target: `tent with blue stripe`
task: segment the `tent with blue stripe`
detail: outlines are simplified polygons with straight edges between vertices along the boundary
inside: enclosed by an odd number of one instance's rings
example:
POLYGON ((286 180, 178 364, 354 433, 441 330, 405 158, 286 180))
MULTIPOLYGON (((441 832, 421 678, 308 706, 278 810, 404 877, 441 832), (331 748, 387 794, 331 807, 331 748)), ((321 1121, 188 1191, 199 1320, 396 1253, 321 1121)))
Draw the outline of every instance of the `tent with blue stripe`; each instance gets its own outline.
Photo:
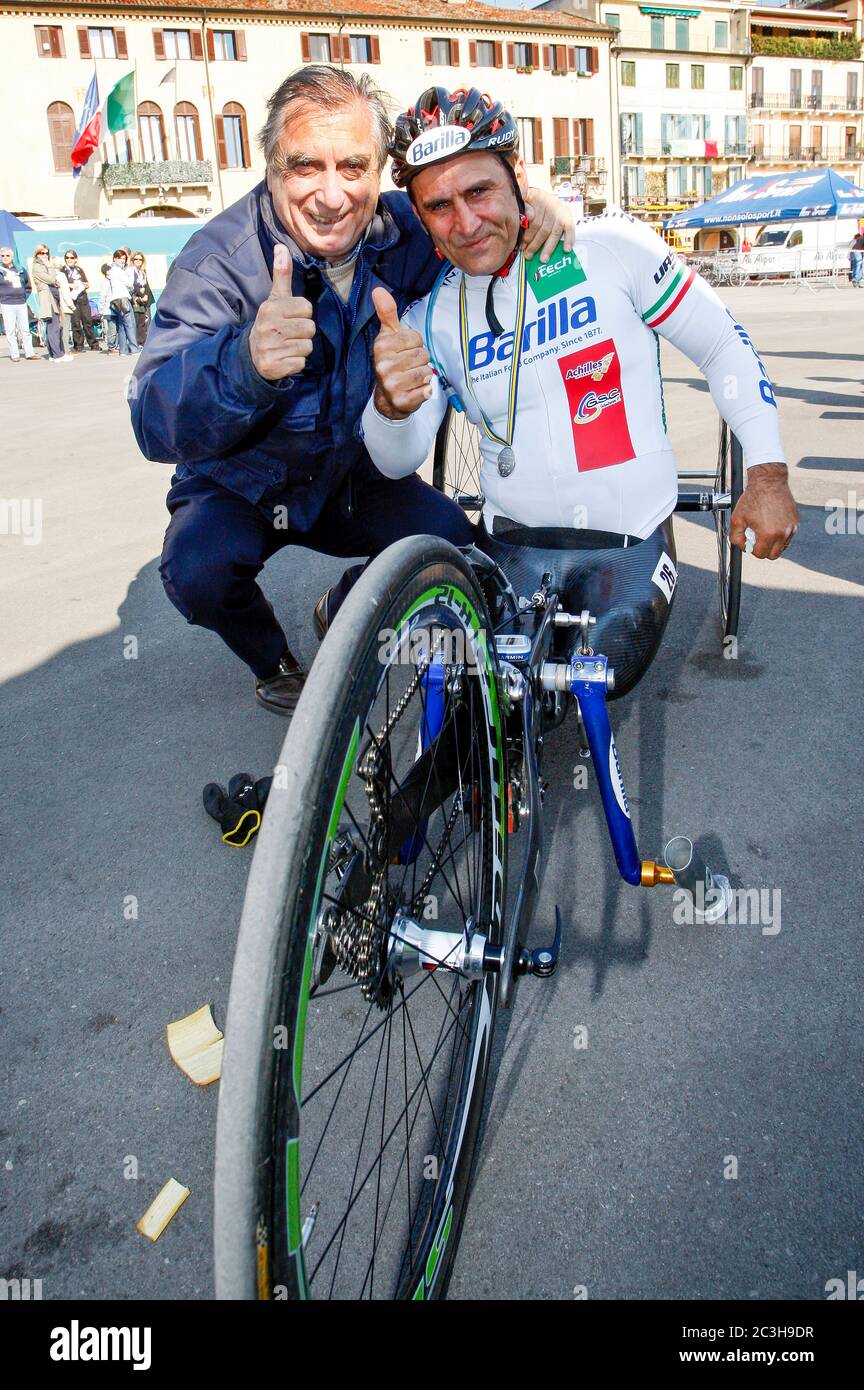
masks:
POLYGON ((676 213, 664 222, 664 230, 676 230, 758 223, 864 217, 864 190, 830 167, 808 171, 797 171, 774 175, 762 175, 743 179, 721 194, 693 208, 676 213))

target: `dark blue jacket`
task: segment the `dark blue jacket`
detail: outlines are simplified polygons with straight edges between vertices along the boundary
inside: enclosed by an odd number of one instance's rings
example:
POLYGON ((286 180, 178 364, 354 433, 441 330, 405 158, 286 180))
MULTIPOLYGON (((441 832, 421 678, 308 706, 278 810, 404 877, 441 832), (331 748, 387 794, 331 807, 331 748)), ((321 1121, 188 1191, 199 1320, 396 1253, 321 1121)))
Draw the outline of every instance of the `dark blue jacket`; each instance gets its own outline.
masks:
POLYGON ((343 304, 314 263, 301 254, 276 218, 266 186, 262 183, 195 234, 173 263, 136 370, 137 388, 131 399, 132 423, 139 446, 147 458, 183 465, 257 504, 266 493, 287 505, 289 527, 308 530, 350 473, 356 486, 375 469, 359 437, 359 421, 374 384, 371 349, 379 324, 370 293, 377 284, 388 287, 401 311, 431 288, 439 263, 404 194, 384 194, 360 252, 348 305, 343 304), (277 239, 290 247, 293 259, 292 291, 313 301, 316 325, 313 350, 302 372, 275 383, 260 378, 251 361, 248 339, 257 311, 272 289, 273 248, 277 239))
POLYGON ((24 268, 14 264, 9 269, 21 277, 21 288, 16 288, 4 274, 4 267, 0 264, 0 304, 13 305, 20 305, 25 303, 31 291, 31 286, 29 276, 24 268))

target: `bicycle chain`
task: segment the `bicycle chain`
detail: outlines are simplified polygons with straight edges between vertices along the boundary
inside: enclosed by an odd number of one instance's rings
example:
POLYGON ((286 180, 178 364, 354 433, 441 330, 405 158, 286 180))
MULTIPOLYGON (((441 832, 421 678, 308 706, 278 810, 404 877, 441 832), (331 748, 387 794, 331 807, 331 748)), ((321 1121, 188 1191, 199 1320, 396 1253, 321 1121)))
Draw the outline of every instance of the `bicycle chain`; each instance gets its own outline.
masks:
POLYGON ((374 737, 357 773, 363 782, 370 808, 369 846, 378 862, 372 873, 369 895, 360 909, 346 914, 334 935, 334 946, 339 966, 360 982, 364 998, 371 1002, 375 997, 378 971, 373 969, 373 955, 382 929, 378 922, 383 906, 381 898, 387 867, 386 824, 383 812, 382 783, 383 758, 382 749, 419 685, 435 654, 434 650, 419 662, 415 672, 377 737, 374 737), (353 924, 359 918, 359 927, 353 924))

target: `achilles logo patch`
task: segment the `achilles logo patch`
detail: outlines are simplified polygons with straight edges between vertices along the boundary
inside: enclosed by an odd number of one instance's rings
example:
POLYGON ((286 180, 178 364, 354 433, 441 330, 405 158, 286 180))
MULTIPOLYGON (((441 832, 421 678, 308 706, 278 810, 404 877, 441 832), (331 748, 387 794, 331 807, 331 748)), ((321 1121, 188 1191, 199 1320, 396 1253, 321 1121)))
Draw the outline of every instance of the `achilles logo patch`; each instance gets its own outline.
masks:
POLYGON ((661 591, 670 603, 677 583, 677 570, 671 558, 664 552, 658 562, 652 575, 652 581, 661 591))

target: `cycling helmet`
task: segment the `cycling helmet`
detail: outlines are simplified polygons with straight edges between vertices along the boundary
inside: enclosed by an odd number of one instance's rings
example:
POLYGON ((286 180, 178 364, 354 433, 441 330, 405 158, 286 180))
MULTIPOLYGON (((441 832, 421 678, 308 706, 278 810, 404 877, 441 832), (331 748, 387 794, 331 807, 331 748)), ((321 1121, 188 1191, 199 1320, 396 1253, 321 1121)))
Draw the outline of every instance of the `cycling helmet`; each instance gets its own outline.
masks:
POLYGON ((518 127, 513 117, 503 106, 475 88, 448 93, 442 86, 425 89, 412 108, 396 118, 394 134, 389 151, 393 158, 391 173, 396 188, 407 189, 414 177, 421 169, 446 160, 461 152, 485 150, 504 156, 518 153, 519 145, 518 127))

